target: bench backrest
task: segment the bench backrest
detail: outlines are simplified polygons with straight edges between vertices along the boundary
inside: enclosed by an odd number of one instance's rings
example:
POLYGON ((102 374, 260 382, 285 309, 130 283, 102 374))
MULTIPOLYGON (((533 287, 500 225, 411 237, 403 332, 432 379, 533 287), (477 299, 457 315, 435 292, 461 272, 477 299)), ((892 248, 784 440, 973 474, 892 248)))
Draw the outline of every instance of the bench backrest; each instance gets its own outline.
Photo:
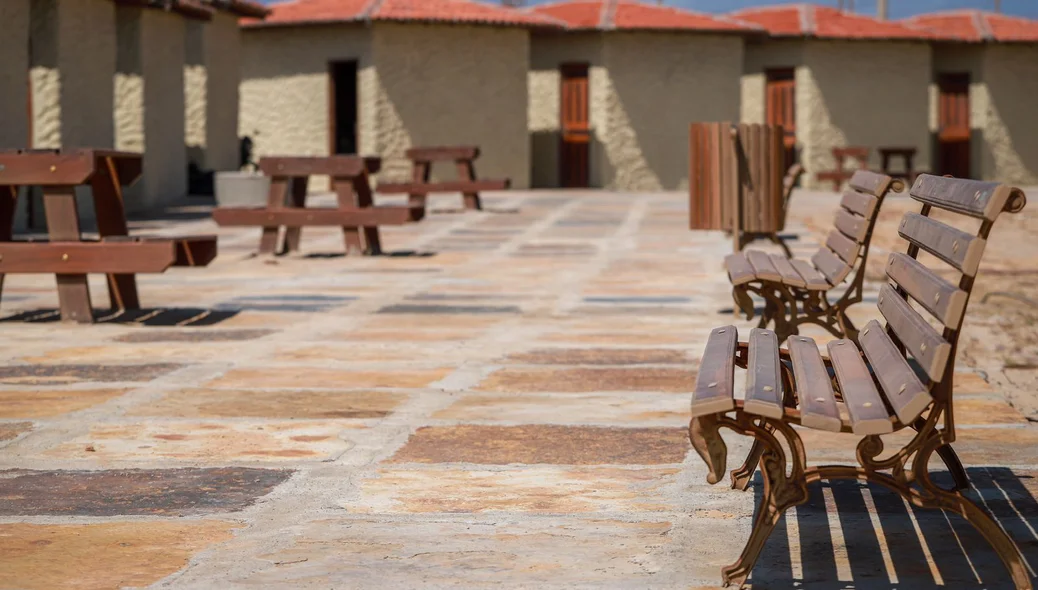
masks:
POLYGON ((906 253, 894 252, 890 256, 885 270, 890 282, 882 287, 878 299, 878 309, 887 321, 886 330, 876 329, 860 336, 859 341, 902 424, 915 419, 934 398, 950 402, 955 352, 967 305, 990 230, 1002 211, 1017 213, 1026 205, 1026 197, 1020 189, 996 183, 922 175, 915 182, 910 192, 912 198, 923 203, 920 213, 907 213, 899 223, 898 233, 908 244, 906 253), (934 208, 955 214, 946 217, 957 226, 978 226, 971 230, 964 230, 935 219, 930 215, 934 208), (927 252, 942 263, 928 266, 919 261, 919 250, 927 252), (958 280, 945 278, 949 273, 958 280))
POLYGON ((812 263, 831 285, 836 286, 843 282, 854 269, 858 269, 855 279, 855 283, 862 282, 872 234, 883 200, 890 191, 900 192, 904 190, 904 183, 885 175, 863 170, 855 172, 842 196, 841 203, 834 219, 834 228, 828 236, 824 244, 812 257, 812 263))

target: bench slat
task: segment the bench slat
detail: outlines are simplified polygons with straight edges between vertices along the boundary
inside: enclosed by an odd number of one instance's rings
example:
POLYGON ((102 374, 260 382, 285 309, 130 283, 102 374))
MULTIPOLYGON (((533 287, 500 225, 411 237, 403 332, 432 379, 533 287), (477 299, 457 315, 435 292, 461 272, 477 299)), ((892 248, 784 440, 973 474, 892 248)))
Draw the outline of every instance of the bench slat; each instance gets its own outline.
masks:
POLYGON ((107 236, 100 238, 103 243, 128 243, 152 241, 173 241, 175 246, 175 260, 172 266, 183 267, 204 267, 217 257, 218 243, 217 235, 169 236, 159 236, 135 235, 133 236, 107 236))
POLYGON ((425 194, 439 192, 477 192, 482 191, 505 190, 510 187, 510 179, 487 179, 471 181, 449 181, 426 183, 404 182, 392 182, 380 183, 375 191, 385 194, 425 194))
POLYGON ((842 423, 830 378, 814 340, 808 337, 792 336, 787 340, 801 411, 801 424, 806 427, 822 430, 837 432, 841 431, 842 423))
POLYGON ((865 239, 865 235, 868 229, 868 220, 845 209, 841 208, 837 213, 835 219, 835 225, 843 234, 860 243, 865 239))
MULTIPOLYGON (((865 170, 857 170, 851 178, 848 184, 853 188, 863 193, 869 194, 877 197, 884 194, 895 182, 891 177, 878 173, 865 170)), ((898 191, 903 190, 903 184, 898 191)))
POLYGON ((335 156, 307 157, 262 157, 259 163, 259 169, 266 175, 272 177, 304 177, 314 175, 326 175, 341 178, 359 176, 365 172, 372 174, 377 173, 381 166, 381 159, 377 157, 366 157, 343 155, 335 156))
POLYGON ((405 155, 408 159, 427 162, 457 160, 471 160, 479 157, 480 153, 480 149, 475 146, 424 146, 420 147, 416 147, 406 150, 405 155))
POLYGON ((754 270, 744 253, 736 253, 726 256, 725 263, 731 283, 733 286, 751 282, 756 278, 754 270))
POLYGON ((902 220, 899 230, 900 236, 944 261, 969 276, 975 276, 986 245, 986 240, 922 215, 914 213, 907 213, 902 220))
POLYGON ((420 220, 424 213, 424 208, 403 206, 378 206, 358 209, 310 208, 290 208, 278 209, 238 207, 228 208, 218 208, 213 211, 213 218, 220 226, 257 226, 270 227, 277 226, 298 227, 321 226, 356 227, 367 227, 385 225, 401 225, 420 220))
POLYGON ((753 268, 758 279, 777 282, 781 280, 781 275, 771 262, 770 256, 766 253, 761 251, 752 250, 747 252, 746 257, 753 268))
POLYGON ((867 219, 871 217, 875 211, 879 201, 877 197, 852 190, 845 190, 841 202, 841 206, 849 211, 857 214, 867 219))
POLYGON ((812 290, 828 290, 831 286, 823 275, 808 262, 800 259, 791 259, 790 263, 801 277, 803 278, 807 289, 812 290))
POLYGON ((888 262, 886 274, 905 290, 912 298, 936 317, 944 326, 953 327, 958 326, 967 302, 967 293, 950 283, 911 257, 903 253, 892 253, 888 262))
POLYGON ((827 348, 842 396, 849 415, 853 432, 859 435, 882 434, 893 432, 893 427, 888 410, 860 353, 853 341, 845 339, 828 342, 827 348))
POLYGON ((787 285, 803 288, 807 285, 806 281, 800 275, 792 265, 789 259, 784 256, 773 253, 770 257, 774 268, 780 273, 782 282, 787 285))
POLYGON ((923 174, 917 178, 910 192, 914 199, 937 207, 990 221, 994 221, 1005 208, 1010 199, 1019 202, 1018 208, 1022 208, 1025 201, 1021 190, 997 183, 954 178, 947 178, 923 174))
POLYGON ((748 413, 779 419, 784 415, 779 353, 779 344, 775 333, 767 330, 756 328, 751 330, 748 345, 748 357, 746 390, 743 410, 748 413))
POLYGON ((162 273, 176 262, 176 246, 173 240, 81 242, 0 242, 0 274, 14 273, 37 274, 115 274, 162 273))
POLYGON ((826 279, 831 285, 835 286, 841 283, 847 276, 851 270, 851 266, 844 262, 836 255, 826 248, 821 248, 812 258, 811 260, 815 267, 824 275, 826 279))
POLYGON ((737 330, 733 325, 712 329, 701 362, 691 403, 692 417, 724 412, 734 409, 734 378, 735 356, 738 340, 737 330))
POLYGON ((909 424, 928 407, 932 399, 927 389, 922 383, 877 320, 871 320, 859 334, 859 343, 868 360, 873 373, 879 382, 887 400, 902 424, 909 424))
POLYGON ((890 327, 928 375, 934 381, 941 381, 950 352, 951 345, 889 285, 885 284, 880 290, 878 300, 878 307, 890 327))
POLYGON ((847 237, 837 230, 833 230, 829 235, 826 242, 826 247, 838 255, 844 261, 851 266, 857 258, 859 248, 859 244, 855 241, 847 237))

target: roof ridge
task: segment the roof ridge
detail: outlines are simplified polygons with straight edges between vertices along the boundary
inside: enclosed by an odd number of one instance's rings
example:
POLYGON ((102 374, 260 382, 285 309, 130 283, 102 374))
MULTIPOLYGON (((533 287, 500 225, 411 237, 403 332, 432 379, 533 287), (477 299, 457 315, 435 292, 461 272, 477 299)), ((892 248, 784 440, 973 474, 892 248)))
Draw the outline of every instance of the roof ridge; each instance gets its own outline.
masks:
POLYGON ((610 30, 615 28, 615 18, 617 10, 618 0, 603 0, 598 28, 605 30, 610 30))
POLYGON ((986 15, 984 15, 978 11, 973 13, 972 17, 974 25, 977 29, 978 33, 983 41, 994 41, 995 37, 986 19, 986 15))
POLYGON ((816 7, 812 4, 800 4, 798 7, 800 12, 801 28, 805 36, 813 36, 816 32, 816 20, 814 11, 816 7))

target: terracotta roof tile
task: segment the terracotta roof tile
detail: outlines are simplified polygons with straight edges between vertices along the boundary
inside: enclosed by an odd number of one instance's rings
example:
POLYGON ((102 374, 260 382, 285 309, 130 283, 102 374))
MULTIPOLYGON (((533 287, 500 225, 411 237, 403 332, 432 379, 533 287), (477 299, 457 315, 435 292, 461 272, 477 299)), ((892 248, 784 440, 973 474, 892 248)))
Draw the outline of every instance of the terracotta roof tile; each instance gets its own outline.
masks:
POLYGON ((835 8, 810 4, 792 4, 746 9, 732 13, 732 17, 759 25, 765 29, 773 36, 814 37, 828 39, 888 39, 927 40, 933 37, 930 33, 922 29, 910 27, 901 22, 880 20, 866 15, 844 12, 835 8))
POLYGON ((465 23, 510 26, 537 26, 562 27, 557 21, 540 15, 473 0, 292 0, 288 2, 271 5, 272 13, 263 21, 242 21, 247 26, 279 26, 338 22, 381 21, 416 22, 465 23))
POLYGON ((571 0, 534 6, 530 11, 552 17, 565 23, 568 28, 576 30, 586 29, 605 30, 657 30, 749 33, 759 31, 758 27, 723 16, 705 14, 672 7, 629 0, 571 0))
POLYGON ((936 38, 942 40, 968 42, 1038 42, 1038 21, 1029 19, 973 10, 963 10, 925 14, 903 20, 906 25, 932 33, 936 38))

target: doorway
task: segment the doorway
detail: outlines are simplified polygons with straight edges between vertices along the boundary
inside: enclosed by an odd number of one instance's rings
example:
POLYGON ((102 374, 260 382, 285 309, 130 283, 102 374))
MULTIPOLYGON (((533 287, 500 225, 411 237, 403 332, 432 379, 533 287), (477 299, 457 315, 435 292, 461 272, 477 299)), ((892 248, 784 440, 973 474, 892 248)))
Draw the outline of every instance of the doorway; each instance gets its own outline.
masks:
POLYGON ((331 154, 356 154, 358 147, 357 123, 358 119, 357 80, 357 60, 330 62, 329 69, 329 131, 330 141, 329 150, 331 154))
POLYGON ((766 70, 766 118, 765 122, 769 125, 783 125, 784 164, 785 171, 797 161, 796 150, 795 86, 795 68, 775 68, 766 70))
POLYGON ((560 147, 560 186, 566 188, 584 188, 589 186, 589 167, 590 141, 588 81, 589 66, 585 63, 573 63, 560 65, 561 88, 560 121, 561 134, 560 147))
POLYGON ((959 178, 971 178, 970 109, 969 92, 970 76, 967 72, 938 75, 939 98, 938 103, 937 164, 937 173, 941 175, 949 175, 959 178))

